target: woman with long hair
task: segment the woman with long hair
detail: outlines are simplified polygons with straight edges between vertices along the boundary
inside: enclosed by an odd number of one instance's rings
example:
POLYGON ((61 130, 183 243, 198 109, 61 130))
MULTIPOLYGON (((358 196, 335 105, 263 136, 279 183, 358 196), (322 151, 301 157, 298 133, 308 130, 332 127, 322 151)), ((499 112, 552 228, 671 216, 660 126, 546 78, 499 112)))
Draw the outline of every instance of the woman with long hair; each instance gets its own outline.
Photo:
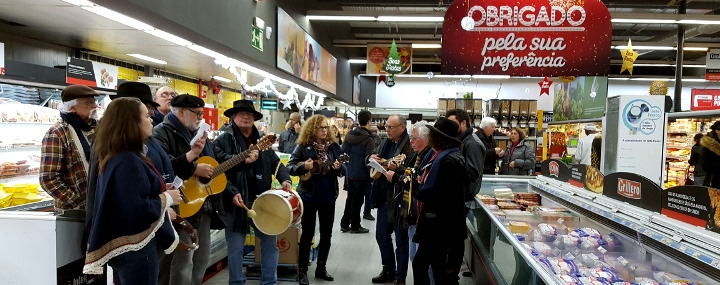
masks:
POLYGON ((315 277, 329 281, 335 280, 326 270, 326 265, 330 250, 331 240, 335 209, 335 204, 339 191, 337 178, 343 176, 341 164, 335 161, 341 153, 341 147, 337 144, 335 132, 329 127, 327 118, 321 115, 315 115, 308 119, 302 127, 297 143, 298 144, 292 154, 288 164, 288 168, 291 175, 299 176, 312 171, 312 177, 299 183, 297 190, 303 202, 304 210, 301 223, 303 228, 299 246, 299 284, 309 285, 307 274, 311 242, 314 235, 316 223, 316 216, 319 217, 320 234, 318 260, 315 272, 315 277))
POLYGON ((106 263, 113 267, 116 272, 116 284, 158 284, 159 264, 158 250, 162 249, 167 254, 173 251, 179 241, 177 233, 173 229, 167 212, 170 206, 178 204, 181 198, 178 190, 169 190, 162 177, 147 157, 146 141, 153 133, 152 119, 145 105, 138 98, 120 98, 112 101, 99 124, 95 140, 94 149, 99 161, 99 173, 93 211, 93 221, 90 231, 85 265, 83 271, 87 274, 101 274, 106 263))
POLYGON ((501 170, 501 174, 508 175, 529 175, 534 172, 536 160, 535 155, 535 149, 530 146, 529 142, 525 141, 526 135, 524 131, 518 127, 511 128, 510 137, 511 143, 509 143, 505 152, 507 155, 503 158, 503 162, 501 170))
POLYGON ((700 144, 701 139, 705 136, 701 133, 698 133, 693 137, 694 145, 693 145, 688 163, 689 165, 694 166, 693 176, 694 180, 694 185, 702 186, 705 178, 706 174, 702 167, 701 163, 701 153, 703 148, 700 144))

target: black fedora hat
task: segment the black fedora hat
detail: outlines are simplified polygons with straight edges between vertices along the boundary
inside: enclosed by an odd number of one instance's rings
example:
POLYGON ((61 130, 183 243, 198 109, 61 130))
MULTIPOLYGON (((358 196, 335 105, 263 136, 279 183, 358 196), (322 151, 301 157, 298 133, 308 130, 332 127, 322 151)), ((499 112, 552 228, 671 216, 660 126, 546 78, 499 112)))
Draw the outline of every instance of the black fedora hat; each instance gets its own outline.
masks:
POLYGON ((155 107, 159 107, 160 105, 153 101, 152 91, 148 85, 143 83, 135 82, 125 82, 118 86, 117 93, 116 95, 111 95, 110 98, 114 99, 126 97, 131 97, 140 99, 144 103, 148 103, 155 107))
POLYGON ((253 113, 255 121, 259 120, 263 118, 263 114, 255 110, 253 103, 249 100, 238 100, 233 102, 233 108, 226 110, 224 113, 225 116, 230 117, 236 113, 241 111, 245 111, 253 113))
POLYGON ((443 117, 438 120, 434 125, 426 125, 432 131, 440 134, 446 137, 459 143, 463 143, 454 136, 449 134, 458 134, 459 130, 459 125, 453 121, 443 117))

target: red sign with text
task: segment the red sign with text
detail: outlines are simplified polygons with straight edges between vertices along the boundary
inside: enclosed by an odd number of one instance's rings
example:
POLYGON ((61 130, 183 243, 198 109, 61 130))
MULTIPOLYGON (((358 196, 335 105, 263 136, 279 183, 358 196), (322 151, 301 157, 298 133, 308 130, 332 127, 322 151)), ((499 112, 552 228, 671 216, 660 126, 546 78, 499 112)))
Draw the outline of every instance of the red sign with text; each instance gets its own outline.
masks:
POLYGON ((471 0, 467 1, 454 1, 445 14, 443 29, 442 73, 460 75, 558 76, 600 76, 609 75, 612 38, 612 26, 610 13, 601 0, 520 0, 516 1, 496 0, 471 0))
POLYGON ((702 110, 715 110, 720 109, 720 89, 692 89, 691 94, 691 110, 695 111, 702 110))
POLYGON ((218 124, 219 118, 218 109, 216 108, 210 108, 204 107, 203 109, 204 115, 204 119, 207 124, 210 125, 210 130, 218 130, 218 124))

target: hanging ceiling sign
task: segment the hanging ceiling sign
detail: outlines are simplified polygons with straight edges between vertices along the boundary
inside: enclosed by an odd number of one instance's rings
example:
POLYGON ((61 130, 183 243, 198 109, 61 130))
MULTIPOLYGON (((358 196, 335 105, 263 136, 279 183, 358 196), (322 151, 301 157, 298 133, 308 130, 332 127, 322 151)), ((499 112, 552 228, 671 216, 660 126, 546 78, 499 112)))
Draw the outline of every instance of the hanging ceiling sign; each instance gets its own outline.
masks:
POLYGON ((562 76, 607 75, 610 70, 610 66, 612 26, 610 13, 601 0, 520 0, 516 1, 496 0, 470 0, 468 1, 454 1, 445 14, 443 29, 442 73, 458 75, 562 76))

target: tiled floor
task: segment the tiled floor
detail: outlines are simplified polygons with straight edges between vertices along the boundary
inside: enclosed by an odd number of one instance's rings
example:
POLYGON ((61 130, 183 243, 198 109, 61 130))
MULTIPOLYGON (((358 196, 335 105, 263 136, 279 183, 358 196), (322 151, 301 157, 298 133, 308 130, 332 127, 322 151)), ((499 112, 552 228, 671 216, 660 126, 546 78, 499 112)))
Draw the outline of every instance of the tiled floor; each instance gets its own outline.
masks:
MULTIPOLYGON (((314 278, 314 264, 309 269, 309 278, 310 284, 372 284, 371 278, 375 276, 380 272, 382 267, 380 257, 380 253, 375 238, 375 221, 362 220, 362 226, 371 229, 370 233, 366 234, 359 234, 341 233, 339 224, 344 210, 346 191, 340 191, 336 206, 335 224, 334 225, 331 250, 328 262, 328 272, 335 277, 335 282, 330 282, 314 278)), ((228 284, 228 271, 225 269, 203 284, 214 285, 228 284)), ((466 277, 462 277, 459 284, 473 284, 471 278, 466 277)), ((412 268, 409 268, 407 280, 407 284, 413 284, 412 272, 412 268)), ((259 284, 258 280, 248 280, 247 284, 259 284)), ((278 284, 297 284, 297 282, 278 282, 278 284)), ((375 215, 376 210, 373 210, 373 215, 375 215)))

